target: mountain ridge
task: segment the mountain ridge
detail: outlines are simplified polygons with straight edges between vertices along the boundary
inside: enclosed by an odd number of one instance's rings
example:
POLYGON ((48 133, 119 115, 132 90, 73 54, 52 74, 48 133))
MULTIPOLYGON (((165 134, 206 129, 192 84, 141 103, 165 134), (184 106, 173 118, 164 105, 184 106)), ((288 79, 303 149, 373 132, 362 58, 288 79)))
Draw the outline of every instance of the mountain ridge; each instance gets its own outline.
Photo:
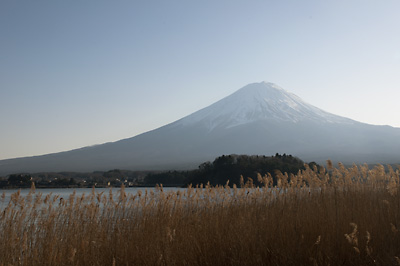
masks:
POLYGON ((250 84, 211 105, 169 124, 133 137, 113 142, 57 153, 38 156, 3 160, 0 161, 0 175, 19 172, 62 171, 87 171, 115 169, 140 170, 163 170, 196 168, 202 162, 213 159, 223 154, 272 155, 276 153, 292 154, 306 161, 324 162, 329 159, 350 163, 378 163, 400 163, 400 128, 370 125, 329 113, 307 103, 297 96, 272 83, 263 82, 250 84))

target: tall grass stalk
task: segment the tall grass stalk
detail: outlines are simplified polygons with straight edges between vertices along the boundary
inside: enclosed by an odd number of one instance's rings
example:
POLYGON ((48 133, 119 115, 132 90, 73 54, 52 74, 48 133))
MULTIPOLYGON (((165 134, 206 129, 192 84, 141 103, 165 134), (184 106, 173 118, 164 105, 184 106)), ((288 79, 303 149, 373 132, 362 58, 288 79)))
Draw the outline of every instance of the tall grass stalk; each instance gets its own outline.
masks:
POLYGON ((336 169, 328 161, 328 169, 307 168, 296 175, 278 174, 277 186, 273 187, 272 176, 257 176, 265 187, 254 187, 251 180, 241 182, 242 188, 225 186, 211 187, 207 185, 166 193, 161 185, 154 190, 145 190, 134 195, 127 194, 122 187, 116 196, 112 190, 107 194, 93 192, 79 197, 74 193, 67 200, 51 194, 45 197, 33 190, 24 198, 19 192, 12 195, 10 202, 0 210, 0 265, 400 265, 400 179, 399 170, 378 166, 371 170, 366 165, 347 168, 340 164, 336 169))

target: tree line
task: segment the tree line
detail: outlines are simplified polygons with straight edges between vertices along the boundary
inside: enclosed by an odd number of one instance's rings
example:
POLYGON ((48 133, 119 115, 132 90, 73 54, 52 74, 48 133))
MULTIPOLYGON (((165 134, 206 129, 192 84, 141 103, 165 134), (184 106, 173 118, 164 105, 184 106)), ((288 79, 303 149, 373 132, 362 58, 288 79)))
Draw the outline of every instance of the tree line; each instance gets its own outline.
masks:
POLYGON ((92 187, 120 187, 123 183, 126 187, 131 186, 139 186, 149 171, 132 171, 126 170, 114 169, 107 171, 96 171, 87 173, 71 172, 54 172, 32 173, 23 173, 11 174, 0 179, 0 188, 30 188, 33 182, 36 188, 69 188, 92 187))
MULTIPOLYGON (((182 171, 173 170, 167 171, 135 171, 115 169, 107 171, 97 171, 89 173, 64 172, 54 173, 38 173, 32 174, 26 173, 12 174, 4 178, 0 178, 0 188, 28 188, 34 183, 37 188, 65 188, 94 187, 120 187, 122 184, 127 187, 144 186, 154 186, 161 183, 165 186, 181 186, 205 184, 209 183, 214 186, 217 185, 225 185, 229 179, 230 186, 234 184, 239 185, 241 175, 245 178, 252 178, 256 185, 262 185, 257 183, 257 174, 263 175, 270 173, 274 179, 276 171, 285 172, 295 174, 300 170, 304 168, 304 162, 298 158, 291 155, 281 154, 277 153, 275 156, 243 155, 237 155, 235 154, 218 156, 213 162, 208 161, 199 165, 198 169, 182 171)), ((310 163, 311 166, 316 163, 310 163)))
MULTIPOLYGON (((212 162, 205 162, 199 165, 198 169, 189 171, 168 171, 160 173, 150 173, 144 178, 144 183, 151 185, 162 184, 166 186, 175 186, 181 184, 186 186, 190 184, 195 185, 205 184, 209 183, 214 186, 219 185, 225 185, 229 179, 230 186, 234 184, 239 185, 241 176, 245 178, 252 178, 255 185, 259 185, 257 179, 258 174, 263 175, 270 173, 275 181, 276 171, 285 172, 289 174, 297 174, 299 170, 304 169, 304 162, 300 159, 291 155, 281 155, 277 153, 275 156, 243 155, 223 155, 217 158, 212 162)), ((311 162, 311 167, 317 163, 311 162)))

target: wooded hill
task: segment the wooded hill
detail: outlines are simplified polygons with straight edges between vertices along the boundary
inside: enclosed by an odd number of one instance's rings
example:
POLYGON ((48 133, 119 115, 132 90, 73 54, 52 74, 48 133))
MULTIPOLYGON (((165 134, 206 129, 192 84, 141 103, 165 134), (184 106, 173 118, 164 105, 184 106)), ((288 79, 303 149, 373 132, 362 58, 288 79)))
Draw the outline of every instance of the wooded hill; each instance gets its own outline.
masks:
MULTIPOLYGON (((229 179, 229 185, 240 185, 240 177, 251 178, 256 185, 262 185, 257 183, 257 174, 263 175, 270 173, 274 179, 276 171, 296 174, 300 169, 304 169, 304 162, 298 158, 291 155, 282 154, 284 155, 277 154, 274 156, 262 156, 254 155, 252 156, 231 154, 233 155, 223 155, 217 158, 212 162, 206 162, 201 164, 198 169, 190 171, 170 171, 159 173, 149 173, 143 182, 150 185, 161 184, 168 186, 183 184, 187 185, 190 184, 194 185, 205 184, 209 181, 212 186, 221 185, 225 185, 229 179)), ((312 162, 311 166, 316 163, 312 162)))

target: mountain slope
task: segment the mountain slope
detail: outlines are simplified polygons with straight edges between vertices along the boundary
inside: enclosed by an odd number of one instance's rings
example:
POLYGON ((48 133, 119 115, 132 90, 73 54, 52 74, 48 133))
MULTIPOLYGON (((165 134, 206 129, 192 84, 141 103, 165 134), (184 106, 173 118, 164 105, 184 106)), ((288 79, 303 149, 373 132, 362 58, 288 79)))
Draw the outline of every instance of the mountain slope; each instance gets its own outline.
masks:
POLYGON ((18 172, 63 171, 82 171, 105 170, 117 168, 138 170, 153 169, 194 168, 204 161, 211 160, 223 154, 259 154, 272 155, 278 152, 292 154, 306 161, 324 162, 327 158, 348 163, 378 163, 400 163, 400 129, 387 126, 376 126, 366 124, 328 113, 305 102, 295 95, 288 92, 271 83, 262 82, 248 85, 229 96, 203 109, 170 124, 128 139, 66 152, 33 157, 4 160, 0 161, 0 175, 18 172))

